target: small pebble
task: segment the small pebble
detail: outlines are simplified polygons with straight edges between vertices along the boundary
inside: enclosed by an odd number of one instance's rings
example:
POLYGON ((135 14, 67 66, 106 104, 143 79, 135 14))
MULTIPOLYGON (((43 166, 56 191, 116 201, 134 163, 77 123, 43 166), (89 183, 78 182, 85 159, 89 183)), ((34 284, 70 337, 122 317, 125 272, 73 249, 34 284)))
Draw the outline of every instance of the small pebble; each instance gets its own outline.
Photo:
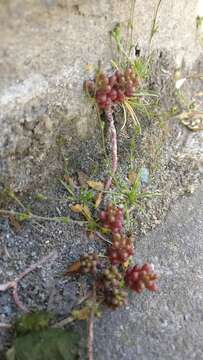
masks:
POLYGON ((149 180, 149 169, 145 167, 142 167, 140 171, 140 176, 141 184, 146 186, 147 184, 148 186, 149 180))

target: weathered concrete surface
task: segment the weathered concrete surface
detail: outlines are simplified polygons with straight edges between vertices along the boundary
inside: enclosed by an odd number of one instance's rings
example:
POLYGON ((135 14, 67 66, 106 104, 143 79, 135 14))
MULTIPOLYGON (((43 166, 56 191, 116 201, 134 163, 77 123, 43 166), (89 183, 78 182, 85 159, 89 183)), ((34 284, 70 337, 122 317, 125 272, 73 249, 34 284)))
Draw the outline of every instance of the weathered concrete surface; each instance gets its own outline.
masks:
POLYGON ((95 350, 97 360, 125 360, 189 360, 193 359, 198 360, 203 359, 203 315, 202 311, 203 305, 203 189, 201 188, 194 195, 185 198, 174 206, 166 221, 158 230, 151 233, 137 243, 137 260, 142 262, 146 259, 154 264, 161 277, 159 281, 160 293, 150 294, 132 295, 129 304, 124 310, 106 313, 103 318, 96 323, 95 330, 96 343, 95 350))
MULTIPOLYGON (((95 128, 95 118, 91 113, 91 108, 84 99, 82 85, 84 78, 88 76, 85 66, 90 63, 95 66, 100 59, 104 66, 109 66, 112 56, 111 43, 109 33, 118 22, 125 26, 130 18, 131 0, 40 0, 36 1, 32 0, 0 0, 0 161, 0 180, 10 181, 14 188, 20 190, 24 189, 36 180, 46 177, 56 169, 58 162, 56 143, 57 137, 61 134, 68 147, 77 146, 77 141, 92 135, 95 128)), ((159 31, 155 36, 152 44, 154 48, 165 48, 173 55, 178 67, 192 67, 201 54, 201 46, 196 29, 196 17, 200 14, 198 8, 198 0, 191 1, 185 0, 171 0, 162 2, 158 17, 159 31)), ((134 41, 139 43, 142 49, 146 49, 149 37, 151 23, 157 1, 148 0, 144 2, 140 0, 136 2, 134 21, 135 23, 134 41)))

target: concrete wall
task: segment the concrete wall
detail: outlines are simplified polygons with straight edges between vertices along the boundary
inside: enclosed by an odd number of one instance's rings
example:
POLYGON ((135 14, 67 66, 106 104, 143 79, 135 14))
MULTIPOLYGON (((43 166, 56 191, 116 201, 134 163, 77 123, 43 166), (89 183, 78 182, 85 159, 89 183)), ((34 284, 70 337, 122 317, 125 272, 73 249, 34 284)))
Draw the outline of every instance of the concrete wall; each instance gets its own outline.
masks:
MULTIPOLYGON (((84 97, 82 87, 83 81, 88 75, 89 64, 97 65, 100 59, 104 67, 108 67, 112 58, 112 46, 109 33, 118 22, 124 25, 129 21, 131 4, 129 0, 0 0, 0 182, 10 182, 15 189, 22 190, 57 169, 56 143, 57 137, 61 132, 70 146, 80 140, 94 134, 96 123, 90 106, 84 97)), ((202 47, 199 34, 196 27, 196 16, 201 14, 200 0, 162 0, 158 17, 159 31, 155 36, 152 44, 154 48, 166 48, 174 58, 178 67, 183 66, 191 70, 202 51, 202 47)), ((136 0, 134 23, 134 42, 138 42, 144 52, 147 47, 152 19, 157 0, 136 0)))

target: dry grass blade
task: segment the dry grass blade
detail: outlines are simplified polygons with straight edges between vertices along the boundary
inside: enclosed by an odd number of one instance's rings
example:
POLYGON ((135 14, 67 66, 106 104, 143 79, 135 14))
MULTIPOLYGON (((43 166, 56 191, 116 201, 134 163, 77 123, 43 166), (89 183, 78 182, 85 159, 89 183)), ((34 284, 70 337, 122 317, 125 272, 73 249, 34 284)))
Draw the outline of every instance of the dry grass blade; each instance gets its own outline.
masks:
POLYGON ((135 125, 139 127, 140 135, 141 133, 141 127, 138 119, 132 107, 129 103, 128 101, 124 101, 124 105, 125 105, 131 117, 135 124, 135 125))
POLYGON ((127 115, 125 106, 122 104, 123 111, 124 117, 124 122, 121 128, 121 130, 123 130, 126 124, 127 120, 127 115))
POLYGON ((120 71, 120 69, 118 65, 117 65, 115 61, 111 60, 112 65, 118 70, 120 71))
POLYGON ((87 183, 89 187, 97 191, 102 191, 104 188, 104 184, 100 181, 96 181, 88 180, 87 183))

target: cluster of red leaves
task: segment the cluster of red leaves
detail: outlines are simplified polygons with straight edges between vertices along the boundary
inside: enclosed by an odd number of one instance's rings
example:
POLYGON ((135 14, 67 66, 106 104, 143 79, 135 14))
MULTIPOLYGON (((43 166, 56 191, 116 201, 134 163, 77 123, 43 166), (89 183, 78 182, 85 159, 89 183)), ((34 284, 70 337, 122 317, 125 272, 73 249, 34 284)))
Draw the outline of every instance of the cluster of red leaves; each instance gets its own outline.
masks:
POLYGON ((103 223, 103 227, 108 229, 114 234, 120 233, 122 231, 124 223, 124 216, 123 209, 118 207, 115 207, 111 204, 109 204, 106 209, 107 210, 101 211, 100 215, 100 219, 103 223))
MULTIPOLYGON (((126 235, 123 230, 124 220, 123 208, 115 207, 111 204, 109 204, 106 209, 107 210, 101 212, 100 217, 104 227, 110 229, 112 233, 112 245, 107 248, 107 254, 112 265, 119 265, 125 263, 134 253, 133 238, 126 235)), ((157 291, 158 288, 154 281, 158 279, 158 275, 155 274, 151 265, 147 263, 141 267, 137 265, 127 270, 124 276, 126 286, 135 291, 139 293, 145 289, 152 291, 157 291)))
POLYGON ((113 234, 112 241, 113 242, 112 246, 108 247, 107 252, 110 262, 114 265, 116 265, 124 263, 128 260, 128 258, 134 254, 134 248, 132 240, 132 238, 122 234, 116 233, 117 234, 113 234))
POLYGON ((130 268, 126 271, 125 278, 125 282, 128 287, 133 290, 139 293, 143 291, 145 288, 151 291, 155 291, 159 290, 157 285, 154 281, 158 279, 158 275, 153 272, 153 268, 151 264, 146 263, 142 266, 135 265, 134 267, 130 268))
POLYGON ((108 262, 95 253, 89 254, 85 254, 77 261, 70 265, 66 274, 82 273, 83 274, 92 274, 96 283, 96 290, 98 298, 104 302, 105 304, 114 309, 126 303, 127 299, 127 293, 124 289, 125 286, 138 293, 142 292, 145 289, 152 291, 157 291, 158 288, 155 282, 159 277, 154 273, 152 265, 147 263, 142 266, 136 265, 132 267, 128 267, 129 260, 134 254, 134 246, 132 236, 126 235, 124 231, 124 210, 109 203, 105 210, 101 211, 100 215, 100 219, 103 228, 108 229, 112 244, 107 247, 107 254, 108 262))
POLYGON ((106 209, 100 213, 100 219, 103 223, 103 227, 109 229, 112 234, 112 245, 108 247, 107 252, 110 262, 114 265, 125 263, 128 259, 128 258, 134 254, 133 238, 124 234, 124 213, 122 208, 116 207, 109 203, 106 209))
POLYGON ((95 97, 98 105, 102 109, 106 109, 114 104, 122 103, 126 98, 133 96, 139 84, 138 79, 135 73, 131 67, 127 67, 123 73, 117 70, 116 70, 112 76, 108 76, 103 73, 98 74, 95 80, 89 80, 85 81, 84 85, 85 89, 91 97, 95 97))

